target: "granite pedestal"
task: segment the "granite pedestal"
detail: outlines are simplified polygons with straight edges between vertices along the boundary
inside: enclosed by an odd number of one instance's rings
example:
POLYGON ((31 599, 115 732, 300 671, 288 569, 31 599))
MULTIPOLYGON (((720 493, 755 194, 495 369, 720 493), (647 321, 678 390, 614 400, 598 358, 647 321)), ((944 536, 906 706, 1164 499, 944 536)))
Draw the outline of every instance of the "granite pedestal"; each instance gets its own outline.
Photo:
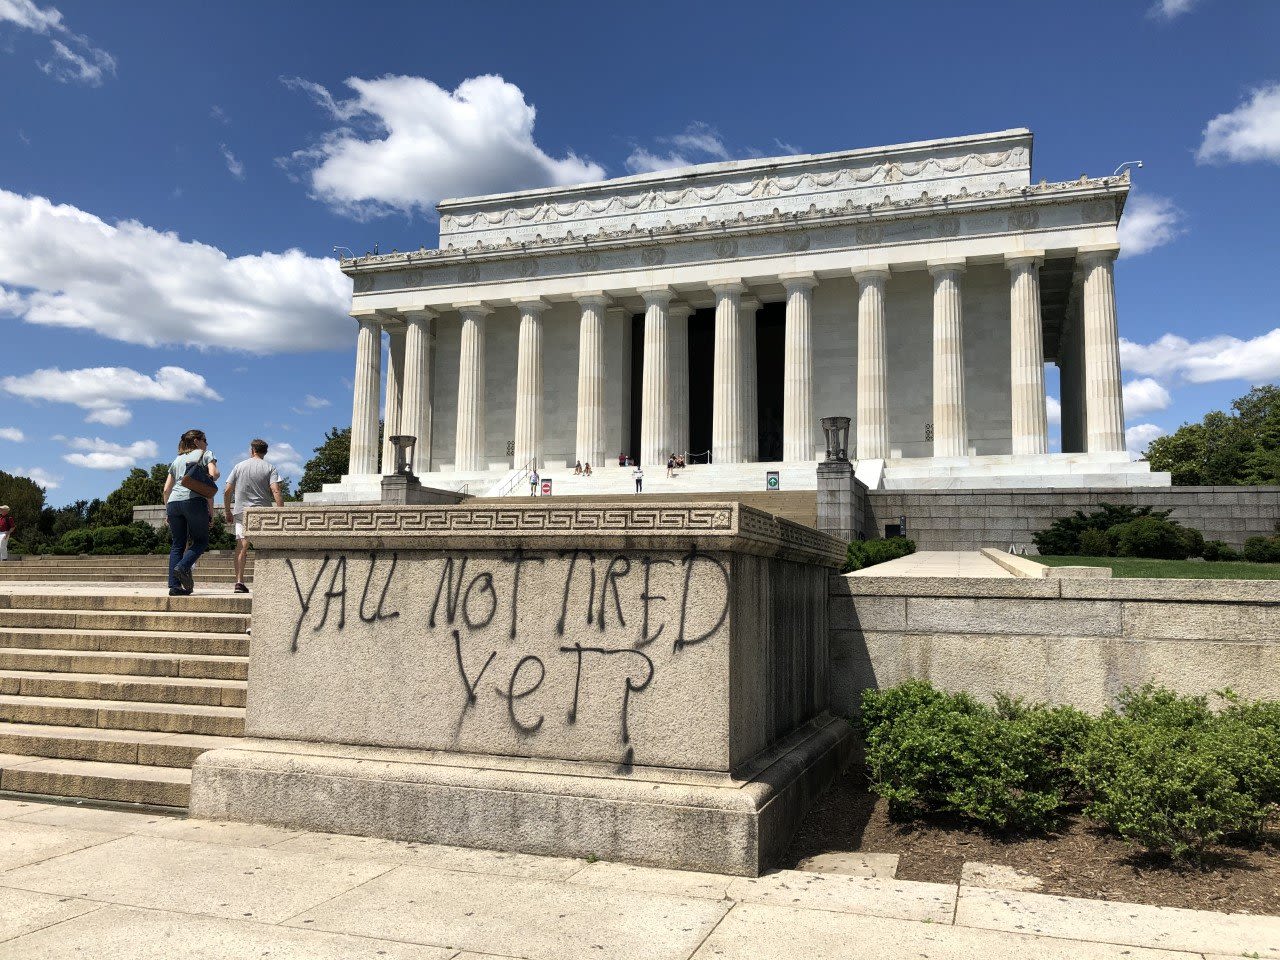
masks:
POLYGON ((191 808, 195 816, 271 823, 316 830, 755 875, 781 852, 812 800, 849 758, 851 728, 829 714, 827 580, 843 559, 843 542, 734 502, 546 505, 471 502, 457 506, 308 508, 248 513, 257 555, 246 743, 202 755, 194 769, 191 808))

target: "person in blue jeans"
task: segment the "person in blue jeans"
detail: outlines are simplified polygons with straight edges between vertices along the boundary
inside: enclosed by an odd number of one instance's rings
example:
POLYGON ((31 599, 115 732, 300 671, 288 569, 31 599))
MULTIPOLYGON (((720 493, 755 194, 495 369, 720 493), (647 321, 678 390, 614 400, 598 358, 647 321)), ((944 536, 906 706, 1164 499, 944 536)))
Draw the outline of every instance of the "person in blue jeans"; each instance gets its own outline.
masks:
POLYGON ((185 432, 180 439, 177 456, 171 463, 162 494, 166 505, 166 520, 170 528, 171 542, 168 583, 170 596, 190 595, 194 589, 193 569, 198 558, 208 549, 210 524, 213 516, 212 500, 196 493, 181 483, 191 464, 203 465, 211 479, 217 480, 220 476, 215 455, 210 451, 203 431, 193 429, 185 432))

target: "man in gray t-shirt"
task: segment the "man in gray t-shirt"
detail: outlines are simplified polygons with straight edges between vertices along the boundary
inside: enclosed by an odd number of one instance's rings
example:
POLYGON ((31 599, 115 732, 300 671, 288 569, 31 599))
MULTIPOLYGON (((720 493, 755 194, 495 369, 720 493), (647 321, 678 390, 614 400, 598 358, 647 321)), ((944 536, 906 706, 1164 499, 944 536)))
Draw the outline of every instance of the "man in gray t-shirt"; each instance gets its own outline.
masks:
POLYGON ((234 467, 224 486, 224 506, 226 522, 234 524, 236 540, 235 567, 236 577, 235 592, 247 593, 248 589, 243 580, 248 544, 244 527, 244 513, 246 508, 267 506, 273 502, 278 508, 283 506, 279 475, 274 466, 264 459, 268 449, 267 443, 259 438, 250 442, 250 457, 234 467))

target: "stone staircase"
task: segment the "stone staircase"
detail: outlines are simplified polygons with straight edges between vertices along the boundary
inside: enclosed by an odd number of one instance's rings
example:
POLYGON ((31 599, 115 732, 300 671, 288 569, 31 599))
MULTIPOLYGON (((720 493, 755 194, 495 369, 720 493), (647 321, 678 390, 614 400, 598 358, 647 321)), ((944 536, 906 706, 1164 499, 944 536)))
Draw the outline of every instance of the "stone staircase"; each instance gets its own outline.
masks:
MULTIPOLYGON (((167 583, 168 559, 167 555, 94 556, 29 556, 18 558, 11 556, 8 561, 0 563, 0 584, 17 581, 123 583, 167 583)), ((197 584, 231 584, 235 581, 232 551, 212 551, 202 556, 195 569, 197 584)), ((251 551, 247 562, 245 576, 247 583, 252 580, 253 556, 251 551)))
POLYGON ((229 744, 243 734, 249 636, 250 597, 228 594, 171 598, 154 589, 17 586, 0 595, 0 791, 176 807, 188 805, 192 762, 202 751, 229 744))

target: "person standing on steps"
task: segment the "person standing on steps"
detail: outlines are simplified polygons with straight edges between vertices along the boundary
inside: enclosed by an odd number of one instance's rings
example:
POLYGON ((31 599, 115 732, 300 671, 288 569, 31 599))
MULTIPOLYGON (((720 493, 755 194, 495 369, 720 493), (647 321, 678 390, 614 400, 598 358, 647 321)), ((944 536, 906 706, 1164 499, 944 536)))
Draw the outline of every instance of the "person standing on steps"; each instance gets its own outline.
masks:
POLYGON ((8 542, 16 525, 9 507, 5 505, 0 505, 0 561, 8 561, 8 542))
POLYGON ((246 507, 265 507, 273 503, 278 509, 284 506, 278 472, 274 466, 265 460, 269 445, 262 439, 254 439, 249 444, 250 457, 236 464, 226 482, 223 497, 226 523, 234 525, 236 548, 234 561, 236 581, 234 588, 235 593, 249 593, 244 581, 244 573, 249 545, 244 525, 246 507))
POLYGON ((644 475, 641 466, 637 464, 633 474, 635 485, 635 493, 640 494, 642 491, 643 479, 644 475))
POLYGON ((539 475, 535 467, 532 471, 529 476, 530 492, 530 496, 533 497, 537 496, 540 479, 539 475))
POLYGON ((210 451, 204 431, 193 429, 185 432, 180 439, 177 456, 171 463, 163 492, 166 509, 166 521, 170 529, 171 541, 168 584, 170 596, 190 595, 194 589, 193 568, 198 559, 208 548, 210 523, 213 517, 213 500, 217 490, 215 481, 220 477, 216 456, 210 451))

